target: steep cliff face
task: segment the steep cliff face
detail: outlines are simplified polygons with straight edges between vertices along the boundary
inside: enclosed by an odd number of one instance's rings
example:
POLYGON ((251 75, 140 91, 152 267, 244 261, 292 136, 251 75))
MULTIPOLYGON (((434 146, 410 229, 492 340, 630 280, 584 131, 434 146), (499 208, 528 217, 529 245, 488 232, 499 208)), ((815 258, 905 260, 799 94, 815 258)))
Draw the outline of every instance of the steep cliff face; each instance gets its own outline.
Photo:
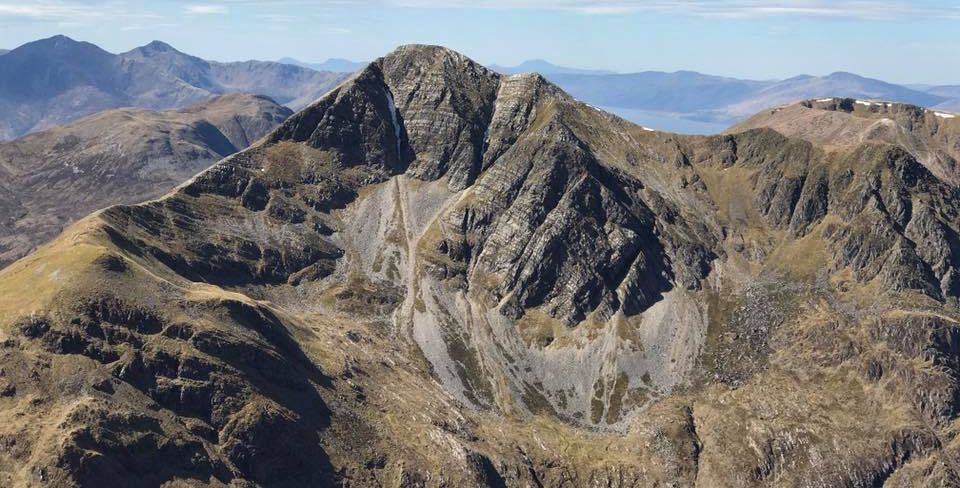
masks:
POLYGON ((934 485, 955 478, 953 437, 958 383, 955 248, 959 223, 956 191, 901 146, 877 140, 837 147, 784 136, 768 128, 712 137, 685 137, 645 130, 577 102, 536 75, 499 76, 455 52, 432 46, 404 46, 366 67, 246 151, 228 157, 163 198, 139 205, 111 207, 74 225, 58 240, 0 273, 0 324, 5 391, 0 412, 27 422, 6 423, 0 434, 17 448, 0 453, 0 473, 9 484, 87 486, 109 478, 135 484, 270 486, 577 486, 934 485))

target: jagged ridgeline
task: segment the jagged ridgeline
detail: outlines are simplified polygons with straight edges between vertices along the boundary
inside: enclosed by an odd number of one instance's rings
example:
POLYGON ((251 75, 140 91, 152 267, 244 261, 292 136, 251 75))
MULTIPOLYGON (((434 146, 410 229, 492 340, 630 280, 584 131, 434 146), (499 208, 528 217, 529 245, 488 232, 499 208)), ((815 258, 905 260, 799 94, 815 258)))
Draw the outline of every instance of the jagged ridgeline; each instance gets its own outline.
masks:
MULTIPOLYGON (((250 148, 223 160, 158 201, 106 209, 77 223, 53 242, 0 272, 0 441, 0 484, 12 486, 194 486, 943 486, 958 478, 957 404, 960 357, 957 191, 909 148, 885 138, 838 145, 786 137, 766 127, 713 137, 678 136, 643 129, 574 100, 536 74, 501 76, 449 49, 407 45, 372 63, 250 148)), ((955 119, 936 116, 925 121, 938 131, 958 131, 955 119)))

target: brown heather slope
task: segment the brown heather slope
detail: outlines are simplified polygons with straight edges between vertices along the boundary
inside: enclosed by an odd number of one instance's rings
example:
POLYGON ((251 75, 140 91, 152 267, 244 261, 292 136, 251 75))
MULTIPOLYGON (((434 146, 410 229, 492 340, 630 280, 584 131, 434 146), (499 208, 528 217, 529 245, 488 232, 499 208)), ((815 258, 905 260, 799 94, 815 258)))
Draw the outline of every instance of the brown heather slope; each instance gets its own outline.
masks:
POLYGON ((686 137, 647 131, 575 101, 536 75, 500 76, 443 47, 405 46, 376 61, 249 149, 225 159, 161 199, 137 205, 112 207, 80 221, 51 243, 0 272, 0 484, 12 486, 460 486, 953 486, 960 470, 957 421, 960 330, 957 323, 958 194, 901 147, 878 140, 831 148, 763 129, 712 137, 686 137))
POLYGON ((66 125, 0 144, 0 267, 7 265, 60 233, 64 226, 93 211, 110 205, 135 203, 159 196, 220 159, 245 148, 284 121, 293 112, 265 97, 249 95, 227 95, 180 110, 157 112, 140 109, 121 109, 105 111, 66 125))

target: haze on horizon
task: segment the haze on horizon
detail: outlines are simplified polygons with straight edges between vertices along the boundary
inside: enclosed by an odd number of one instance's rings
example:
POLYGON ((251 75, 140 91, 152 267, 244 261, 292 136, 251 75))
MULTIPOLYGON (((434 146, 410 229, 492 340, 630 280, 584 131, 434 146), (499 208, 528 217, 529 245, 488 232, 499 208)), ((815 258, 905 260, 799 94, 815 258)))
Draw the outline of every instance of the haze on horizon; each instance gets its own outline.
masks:
POLYGON ((34 2, 0 1, 0 47, 9 49, 33 40, 59 34, 94 43, 113 52, 123 52, 158 38, 185 52, 209 59, 228 60, 296 58, 308 62, 340 57, 360 61, 376 58, 402 43, 445 44, 487 64, 512 65, 538 57, 560 65, 625 72, 648 70, 692 70, 719 75, 757 79, 781 79, 801 74, 822 75, 845 70, 898 83, 956 84, 960 78, 960 63, 952 62, 960 50, 960 3, 950 0, 906 2, 891 0, 783 0, 772 2, 748 0, 651 1, 629 0, 519 0, 438 0, 228 0, 189 1, 45 0, 34 2))

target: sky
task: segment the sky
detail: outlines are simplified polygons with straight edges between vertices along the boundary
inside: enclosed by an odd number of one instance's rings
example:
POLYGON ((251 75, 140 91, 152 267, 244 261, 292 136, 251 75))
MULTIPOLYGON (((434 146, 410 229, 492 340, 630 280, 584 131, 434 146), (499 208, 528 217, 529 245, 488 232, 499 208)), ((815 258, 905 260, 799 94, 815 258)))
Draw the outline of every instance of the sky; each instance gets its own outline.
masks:
POLYGON ((373 59, 404 43, 425 43, 449 46, 485 64, 515 65, 527 59, 541 58, 560 65, 628 72, 647 70, 687 70, 752 79, 780 79, 802 74, 822 75, 845 70, 898 83, 960 84, 960 0, 897 1, 893 0, 646 0, 206 0, 198 1, 42 0, 20 1, 0 0, 0 48, 13 48, 25 42, 58 34, 94 43, 111 52, 123 52, 158 38, 189 54, 221 61, 291 57, 310 62, 335 57, 361 61, 373 59))

